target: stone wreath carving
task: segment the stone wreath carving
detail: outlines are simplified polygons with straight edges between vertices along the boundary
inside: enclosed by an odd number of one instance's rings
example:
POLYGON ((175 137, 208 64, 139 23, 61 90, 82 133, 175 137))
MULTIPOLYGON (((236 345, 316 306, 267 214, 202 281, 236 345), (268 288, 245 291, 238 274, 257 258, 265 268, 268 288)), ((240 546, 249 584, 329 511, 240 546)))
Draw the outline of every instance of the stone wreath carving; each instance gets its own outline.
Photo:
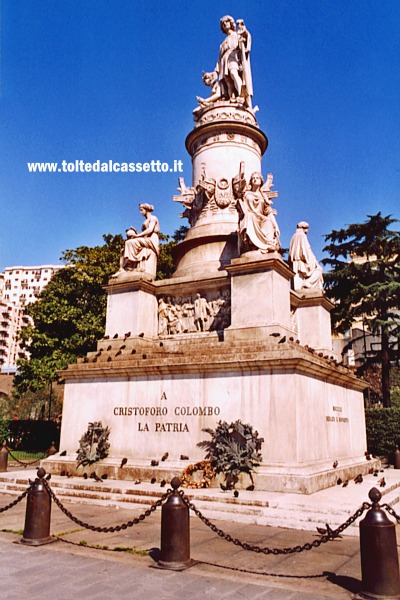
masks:
POLYGON ((111 431, 109 427, 103 427, 101 422, 88 423, 88 430, 84 433, 79 442, 80 446, 78 450, 77 461, 77 466, 86 466, 105 458, 108 457, 110 445, 108 441, 109 435, 111 431))
POLYGON ((209 460, 216 473, 220 473, 224 474, 227 485, 232 490, 238 481, 240 473, 247 473, 250 477, 252 484, 254 483, 252 474, 256 467, 260 466, 262 459, 260 451, 264 439, 259 437, 258 432, 253 430, 252 426, 248 424, 244 424, 240 419, 229 424, 220 420, 215 430, 208 428, 202 430, 211 435, 211 441, 204 441, 197 444, 200 447, 206 449, 206 460, 209 460))

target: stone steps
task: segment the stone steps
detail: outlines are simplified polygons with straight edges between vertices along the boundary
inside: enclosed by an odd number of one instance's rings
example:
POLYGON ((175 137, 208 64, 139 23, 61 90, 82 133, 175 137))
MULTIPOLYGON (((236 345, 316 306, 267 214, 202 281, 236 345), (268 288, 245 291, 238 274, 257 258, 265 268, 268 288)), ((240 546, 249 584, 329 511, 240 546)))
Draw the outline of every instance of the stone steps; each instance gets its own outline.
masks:
MULTIPOLYGON (((185 493, 195 506, 211 521, 221 520, 315 531, 317 526, 323 526, 328 522, 334 529, 348 519, 368 498, 368 491, 377 484, 377 479, 371 475, 364 478, 364 482, 358 487, 352 481, 346 489, 336 486, 311 495, 287 494, 273 492, 241 491, 236 499, 231 492, 224 493, 217 488, 196 490, 186 489, 185 493)), ((101 483, 96 483, 76 477, 69 478, 53 476, 50 482, 52 489, 61 502, 70 504, 77 503, 93 504, 110 508, 131 508, 137 516, 163 495, 166 488, 160 488, 159 484, 152 485, 146 481, 136 486, 132 481, 107 480, 101 483)), ((16 496, 22 493, 28 485, 28 480, 36 477, 36 470, 17 474, 12 472, 0 474, 0 495, 4 493, 16 496)), ((382 503, 387 503, 400 513, 400 471, 385 470, 386 487, 380 490, 382 494, 382 503)), ((346 535, 358 535, 358 521, 346 530, 346 535)))

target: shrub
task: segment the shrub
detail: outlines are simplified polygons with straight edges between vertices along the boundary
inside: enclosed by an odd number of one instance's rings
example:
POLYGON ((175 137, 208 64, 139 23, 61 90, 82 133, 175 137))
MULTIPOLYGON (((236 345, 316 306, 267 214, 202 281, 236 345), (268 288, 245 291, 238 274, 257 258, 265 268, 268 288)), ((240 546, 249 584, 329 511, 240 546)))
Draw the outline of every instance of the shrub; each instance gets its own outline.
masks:
POLYGON ((1 419, 0 422, 0 445, 5 441, 7 440, 10 434, 10 421, 7 419, 1 419))
POLYGON ((58 447, 60 433, 58 424, 52 421, 36 420, 14 420, 9 423, 10 432, 7 438, 7 441, 11 449, 30 452, 35 451, 46 451, 50 446, 53 441, 58 447))
POLYGON ((400 447, 400 409, 392 408, 382 408, 380 409, 369 409, 365 410, 366 416, 367 446, 370 453, 380 456, 390 456, 395 449, 396 445, 400 447))

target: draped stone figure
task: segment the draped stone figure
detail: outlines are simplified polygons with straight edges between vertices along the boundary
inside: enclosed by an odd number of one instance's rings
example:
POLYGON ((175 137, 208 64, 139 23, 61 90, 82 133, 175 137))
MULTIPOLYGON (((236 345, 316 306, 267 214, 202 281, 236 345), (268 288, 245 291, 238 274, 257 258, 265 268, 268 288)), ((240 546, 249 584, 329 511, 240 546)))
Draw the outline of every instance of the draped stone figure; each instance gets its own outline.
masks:
POLYGON ((298 222, 296 232, 292 237, 289 250, 289 264, 295 273, 293 284, 294 291, 305 289, 323 290, 323 281, 322 268, 319 264, 311 248, 307 235, 309 224, 305 222, 298 222))
POLYGON ((148 273, 155 277, 157 266, 157 260, 159 253, 159 232, 160 230, 158 218, 151 214, 155 208, 151 205, 143 202, 139 207, 140 212, 145 218, 143 223, 141 233, 132 227, 126 230, 127 237, 121 255, 119 271, 113 276, 116 277, 127 271, 136 271, 148 273))
POLYGON ((270 173, 265 184, 261 173, 255 171, 251 176, 248 186, 241 185, 241 182, 245 184, 244 179, 234 179, 234 188, 235 192, 238 197, 237 208, 239 215, 239 254, 253 250, 258 250, 263 253, 273 252, 279 250, 280 246, 280 231, 275 216, 276 212, 271 206, 273 197, 277 197, 278 193, 271 191, 273 177, 270 173))

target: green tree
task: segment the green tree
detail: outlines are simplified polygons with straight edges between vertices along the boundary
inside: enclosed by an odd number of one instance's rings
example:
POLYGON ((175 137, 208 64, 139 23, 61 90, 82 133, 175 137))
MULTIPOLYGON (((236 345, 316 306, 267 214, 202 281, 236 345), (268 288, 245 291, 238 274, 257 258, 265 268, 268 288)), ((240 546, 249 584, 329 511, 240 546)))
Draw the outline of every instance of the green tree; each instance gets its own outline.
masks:
POLYGON ((392 224, 398 221, 390 216, 383 217, 379 211, 376 215, 368 215, 368 220, 360 224, 352 224, 338 231, 333 231, 325 237, 325 241, 330 242, 324 249, 331 257, 322 261, 332 269, 324 276, 327 296, 335 300, 335 307, 332 313, 332 320, 335 331, 343 333, 350 329, 355 320, 362 319, 372 332, 380 336, 381 346, 379 353, 382 371, 382 389, 383 405, 390 408, 390 365, 394 348, 398 346, 398 339, 400 335, 400 321, 399 317, 400 301, 400 232, 388 229, 392 224))
MULTIPOLYGON (((102 246, 89 247, 81 246, 74 250, 66 250, 61 258, 67 266, 56 273, 41 293, 36 302, 28 305, 24 312, 33 319, 33 324, 22 330, 21 335, 23 346, 30 354, 30 358, 19 361, 17 374, 14 380, 14 396, 20 400, 28 392, 35 392, 49 388, 50 383, 58 379, 56 372, 96 348, 96 342, 104 335, 107 297, 103 289, 110 276, 118 270, 121 250, 124 242, 122 235, 103 235, 104 242, 102 246)), ((160 255, 158 264, 157 279, 168 278, 174 270, 173 249, 184 237, 188 228, 182 227, 172 237, 161 234, 160 255)))
POLYGON ((74 250, 66 250, 61 257, 67 266, 55 274, 39 296, 36 302, 28 305, 24 312, 33 319, 33 324, 22 330, 21 337, 24 346, 30 353, 30 359, 19 361, 18 372, 14 380, 14 391, 19 396, 28 390, 37 391, 49 386, 50 382, 57 379, 56 371, 63 368, 95 348, 96 342, 104 334, 106 306, 106 295, 102 287, 113 273, 118 269, 120 253, 123 242, 122 235, 103 235, 104 245, 92 247, 81 246, 74 250))
POLYGON ((162 279, 169 278, 175 270, 174 249, 179 242, 183 240, 188 230, 187 226, 182 226, 177 230, 175 231, 172 237, 168 235, 160 234, 160 238, 163 243, 160 244, 160 253, 157 266, 157 279, 162 279))

